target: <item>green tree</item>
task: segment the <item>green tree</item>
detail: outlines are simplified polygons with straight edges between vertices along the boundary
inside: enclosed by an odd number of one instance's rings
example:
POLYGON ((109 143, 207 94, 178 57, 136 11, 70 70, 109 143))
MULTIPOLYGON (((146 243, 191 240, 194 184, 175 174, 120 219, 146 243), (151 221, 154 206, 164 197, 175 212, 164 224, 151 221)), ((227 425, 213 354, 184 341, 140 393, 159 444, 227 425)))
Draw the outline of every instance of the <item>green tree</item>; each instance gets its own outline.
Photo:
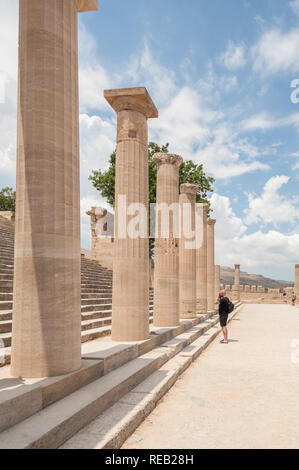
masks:
POLYGON ((6 187, 0 191, 0 211, 15 211, 16 197, 16 192, 12 189, 14 188, 6 187))
MULTIPOLYGON (((196 202, 201 203, 209 203, 207 196, 209 192, 213 192, 212 186, 214 179, 204 173, 202 164, 197 165, 191 160, 182 163, 179 172, 179 184, 187 183, 196 184, 198 187, 196 202)), ((106 171, 98 170, 93 170, 89 178, 93 185, 100 193, 102 197, 106 198, 109 204, 114 207, 115 199, 115 177, 116 153, 115 151, 110 155, 108 168, 106 171)), ((148 145, 149 182, 149 203, 156 203, 156 190, 157 168, 152 159, 152 158, 155 153, 162 152, 168 153, 169 142, 161 146, 154 142, 150 142, 148 145)), ((154 246, 154 240, 150 238, 150 255, 153 256, 154 246)))

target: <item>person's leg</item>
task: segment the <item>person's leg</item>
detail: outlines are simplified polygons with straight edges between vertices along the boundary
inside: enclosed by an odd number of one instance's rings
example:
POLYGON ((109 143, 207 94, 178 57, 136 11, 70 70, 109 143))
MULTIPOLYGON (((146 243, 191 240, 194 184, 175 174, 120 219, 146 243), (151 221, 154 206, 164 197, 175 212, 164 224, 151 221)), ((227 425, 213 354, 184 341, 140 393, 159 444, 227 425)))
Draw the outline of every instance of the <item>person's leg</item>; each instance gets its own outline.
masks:
POLYGON ((220 325, 222 329, 223 335, 224 338, 222 342, 227 343, 228 343, 228 338, 227 329, 226 324, 227 326, 227 321, 228 315, 220 315, 220 325))
POLYGON ((222 329, 224 340, 225 343, 228 343, 228 336, 227 327, 225 326, 223 326, 222 329))

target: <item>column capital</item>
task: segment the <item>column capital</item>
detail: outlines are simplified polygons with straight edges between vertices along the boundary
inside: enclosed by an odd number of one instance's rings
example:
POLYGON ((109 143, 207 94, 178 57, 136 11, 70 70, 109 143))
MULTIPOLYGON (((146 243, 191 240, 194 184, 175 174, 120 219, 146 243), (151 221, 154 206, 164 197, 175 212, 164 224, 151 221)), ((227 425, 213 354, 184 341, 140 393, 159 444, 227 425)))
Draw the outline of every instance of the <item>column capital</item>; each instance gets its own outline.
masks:
POLYGON ((240 268, 240 264, 234 264, 235 268, 240 268))
POLYGON ((164 164, 171 164, 177 166, 177 168, 179 168, 183 162, 183 158, 180 155, 167 153, 163 152, 159 152, 154 154, 152 159, 158 168, 164 164))
POLYGON ((78 12, 97 11, 98 9, 98 0, 77 0, 78 6, 78 12))
POLYGON ((197 205, 202 207, 204 216, 208 216, 207 215, 209 208, 209 204, 203 203, 197 203, 199 204, 197 205))
POLYGON ((213 226, 216 224, 216 219, 208 219, 207 222, 208 225, 213 226))
POLYGON ((198 191, 198 186, 193 184, 187 183, 185 183, 180 185, 180 190, 181 194, 185 194, 189 195, 196 196, 196 195, 198 191))
POLYGON ((146 116, 146 118, 158 118, 158 111, 145 87, 135 87, 133 88, 126 88, 106 90, 104 92, 104 96, 113 109, 118 113, 121 111, 136 111, 146 116))
POLYGON ((299 269, 299 264, 295 264, 295 268, 298 269, 299 269))

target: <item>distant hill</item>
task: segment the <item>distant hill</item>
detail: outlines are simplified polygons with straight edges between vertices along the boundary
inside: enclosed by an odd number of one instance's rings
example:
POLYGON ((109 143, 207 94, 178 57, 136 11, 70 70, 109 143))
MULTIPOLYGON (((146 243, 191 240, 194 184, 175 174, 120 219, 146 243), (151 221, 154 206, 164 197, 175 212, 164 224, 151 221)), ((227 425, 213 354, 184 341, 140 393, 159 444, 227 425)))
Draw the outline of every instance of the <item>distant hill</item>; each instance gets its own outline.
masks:
MULTIPOLYGON (((282 289, 288 287, 294 286, 294 282, 279 280, 275 280, 256 274, 250 274, 244 271, 240 271, 240 284, 245 285, 252 285, 261 286, 265 288, 277 288, 282 289)), ((221 267, 220 275, 221 279, 221 283, 225 285, 232 285, 234 282, 234 269, 227 267, 221 267)))

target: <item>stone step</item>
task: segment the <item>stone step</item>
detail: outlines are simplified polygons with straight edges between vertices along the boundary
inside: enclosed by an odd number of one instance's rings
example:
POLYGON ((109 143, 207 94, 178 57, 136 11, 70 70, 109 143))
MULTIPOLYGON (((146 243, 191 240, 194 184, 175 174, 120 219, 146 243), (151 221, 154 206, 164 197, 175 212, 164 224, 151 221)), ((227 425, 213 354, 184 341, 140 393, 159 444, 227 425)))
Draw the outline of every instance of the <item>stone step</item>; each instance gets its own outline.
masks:
POLYGON ((99 310, 103 311, 104 310, 111 310, 112 305, 111 304, 97 303, 98 304, 82 305, 81 306, 81 313, 88 312, 99 310))
MULTIPOLYGON (((105 293, 97 293, 93 292, 87 293, 81 291, 81 298, 82 300, 95 299, 105 298, 105 299, 109 298, 112 302, 112 292, 110 296, 109 296, 105 293)), ((1 293, 0 295, 1 297, 1 293)))
POLYGON ((103 327, 110 326, 112 321, 112 317, 110 316, 106 317, 104 317, 100 319, 85 320, 81 321, 81 330, 83 331, 100 328, 103 327))
MULTIPOLYGON (((96 341, 88 344, 89 353, 83 355, 84 359, 100 360, 104 361, 104 375, 61 399, 56 401, 41 409, 31 416, 29 415, 35 412, 33 408, 27 410, 27 418, 2 432, 0 436, 0 449, 18 448, 45 448, 50 449, 58 447, 112 406, 164 365, 177 354, 179 350, 162 344, 172 339, 177 335, 181 335, 187 329, 191 330, 189 336, 183 338, 184 343, 190 344, 193 338, 203 332, 206 326, 204 323, 198 324, 207 316, 195 319, 182 321, 178 328, 152 328, 152 334, 147 341, 127 345, 110 341, 96 341), (193 329, 198 325, 196 331, 193 329)), ((11 405, 10 416, 5 416, 4 421, 10 425, 17 416, 15 409, 11 405)), ((192 361, 191 357, 182 359, 188 364, 192 361)), ((27 398, 27 404, 31 405, 34 401, 27 398)), ((19 407, 23 400, 19 396, 19 407)), ((2 405, 7 407, 8 399, 2 405)), ((44 407, 39 403, 36 408, 44 407)), ((21 408, 26 415, 24 406, 21 408)), ((9 404, 14 403, 11 398, 9 404)), ((60 393, 55 393, 57 398, 60 393)), ((56 386, 61 390, 63 387, 56 386)))
POLYGON ((0 320, 0 333, 11 333, 12 329, 12 320, 0 320))
POLYGON ((5 310, 1 311, 0 312, 0 321, 2 321, 11 320, 12 318, 12 311, 10 310, 3 311, 5 310))
POLYGON ((112 296, 110 297, 99 297, 101 298, 94 297, 86 299, 81 297, 81 304, 82 306, 91 305, 110 304, 111 306, 112 300, 112 296))
POLYGON ((96 283, 97 284, 91 283, 81 282, 81 291, 85 292, 88 291, 97 292, 95 291, 103 292, 110 291, 112 290, 112 286, 109 287, 105 286, 100 285, 102 284, 96 283))
POLYGON ((6 267, 0 267, 0 273, 3 274, 13 274, 13 269, 6 267))
MULTIPOLYGON (((0 333, 0 356, 1 354, 1 347, 4 348, 2 347, 6 348, 11 346, 11 333, 0 333)), ((0 365, 1 367, 1 363, 0 365)))
POLYGON ((11 274, 1 274, 0 272, 0 281, 4 281, 9 280, 13 281, 13 275, 11 274))
POLYGON ((12 301, 13 297, 13 293, 1 292, 0 293, 0 301, 5 301, 9 300, 12 301))
MULTIPOLYGON (((211 321, 211 327, 207 329, 205 333, 193 341, 189 341, 188 332, 178 336, 162 345, 162 348, 173 348, 175 354, 157 370, 147 377, 147 378, 126 394, 112 406, 102 413, 93 421, 62 445, 60 449, 120 449, 123 444, 135 431, 145 419, 154 409, 162 398, 170 389, 175 383, 183 372, 191 365, 221 332, 218 316, 211 321)), ((240 307, 233 312, 230 317, 229 321, 240 311, 240 307)), ((192 336, 191 330, 189 335, 192 336)))
POLYGON ((11 310, 13 306, 13 302, 11 301, 0 301, 0 311, 3 310, 11 310))

